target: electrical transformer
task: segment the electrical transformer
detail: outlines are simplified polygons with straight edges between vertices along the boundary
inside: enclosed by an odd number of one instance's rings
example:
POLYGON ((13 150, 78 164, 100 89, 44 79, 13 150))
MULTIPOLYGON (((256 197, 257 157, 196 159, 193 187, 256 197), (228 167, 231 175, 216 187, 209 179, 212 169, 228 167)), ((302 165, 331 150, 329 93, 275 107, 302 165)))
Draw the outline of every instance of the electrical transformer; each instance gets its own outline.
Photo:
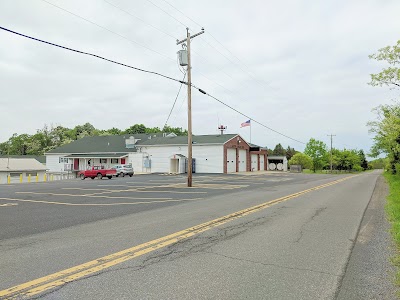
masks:
POLYGON ((188 64, 188 59, 187 50, 180 50, 177 52, 180 66, 187 66, 188 64))

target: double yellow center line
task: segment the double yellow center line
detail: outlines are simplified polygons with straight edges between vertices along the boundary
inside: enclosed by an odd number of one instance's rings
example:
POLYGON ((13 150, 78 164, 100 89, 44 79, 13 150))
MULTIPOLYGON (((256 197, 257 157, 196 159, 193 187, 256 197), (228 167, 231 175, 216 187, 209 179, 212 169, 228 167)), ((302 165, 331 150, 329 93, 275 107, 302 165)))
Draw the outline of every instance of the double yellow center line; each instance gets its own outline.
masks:
POLYGON ((0 291, 0 297, 7 299, 31 297, 61 286, 65 284, 90 275, 132 259, 173 244, 181 240, 189 238, 200 233, 219 226, 231 221, 259 211, 279 203, 298 197, 307 193, 327 187, 336 184, 354 177, 350 176, 305 190, 251 207, 186 229, 121 251, 84 263, 80 265, 51 274, 25 283, 0 291))

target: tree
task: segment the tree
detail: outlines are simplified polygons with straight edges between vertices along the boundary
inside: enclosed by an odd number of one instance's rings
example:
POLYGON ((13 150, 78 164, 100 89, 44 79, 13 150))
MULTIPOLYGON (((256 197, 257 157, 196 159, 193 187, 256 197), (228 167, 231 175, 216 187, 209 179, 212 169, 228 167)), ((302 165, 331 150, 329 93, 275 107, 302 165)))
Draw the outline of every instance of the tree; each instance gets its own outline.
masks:
MULTIPOLYGON (((371 156, 376 157, 381 153, 386 153, 389 159, 390 169, 393 174, 397 173, 396 165, 399 164, 400 169, 400 103, 395 103, 391 105, 382 105, 374 109, 379 119, 368 123, 370 129, 369 131, 375 134, 374 139, 374 144, 371 149, 371 156)), ((373 86, 387 86, 398 89, 400 88, 400 68, 396 66, 400 65, 400 39, 395 46, 388 46, 379 50, 378 53, 368 56, 372 59, 380 61, 384 61, 390 65, 389 67, 384 69, 379 74, 371 74, 371 81, 369 84, 373 86)))
POLYGON ((301 165, 303 169, 311 169, 313 165, 313 161, 311 157, 305 154, 298 152, 289 160, 288 164, 291 165, 301 165))
POLYGON ((358 154, 360 161, 360 166, 364 169, 362 170, 367 170, 369 168, 368 165, 368 160, 367 162, 366 157, 363 150, 360 150, 359 149, 358 154))
POLYGON ((293 148, 292 149, 289 145, 288 148, 286 150, 286 157, 288 161, 297 153, 299 152, 297 151, 293 148))
POLYGON ((370 161, 369 164, 370 168, 375 169, 386 169, 386 168, 389 163, 388 159, 386 158, 378 158, 378 159, 370 161))
POLYGON ((354 169, 359 169, 361 170, 360 162, 360 158, 358 154, 357 150, 349 150, 345 149, 342 151, 338 151, 337 154, 338 160, 337 169, 350 171, 354 169))
POLYGON ((124 133, 129 134, 145 134, 146 132, 146 126, 142 124, 136 124, 131 126, 124 131, 124 133))
POLYGON ((123 132, 119 129, 114 127, 109 129, 101 133, 103 135, 121 135, 122 133, 123 132))
POLYGON ((376 108, 375 111, 379 118, 375 121, 368 122, 368 126, 370 127, 370 132, 375 134, 374 139, 374 144, 371 149, 371 156, 376 157, 382 153, 387 154, 389 161, 391 172, 396 175, 396 164, 400 164, 400 103, 396 103, 391 105, 382 105, 376 108))
POLYGON ((373 86, 381 86, 385 85, 394 88, 400 88, 400 68, 396 67, 396 65, 400 64, 400 39, 395 46, 388 46, 378 50, 378 53, 370 55, 369 58, 374 59, 378 61, 385 61, 392 66, 384 69, 379 73, 377 74, 371 74, 371 81, 369 84, 373 86))
POLYGON ((323 166, 326 161, 327 152, 325 143, 321 142, 323 141, 316 140, 312 137, 307 144, 304 153, 312 158, 313 164, 313 170, 315 173, 317 169, 322 169, 323 166))
POLYGON ((273 155, 278 156, 284 156, 286 155, 286 151, 285 150, 280 143, 276 145, 272 153, 273 155))

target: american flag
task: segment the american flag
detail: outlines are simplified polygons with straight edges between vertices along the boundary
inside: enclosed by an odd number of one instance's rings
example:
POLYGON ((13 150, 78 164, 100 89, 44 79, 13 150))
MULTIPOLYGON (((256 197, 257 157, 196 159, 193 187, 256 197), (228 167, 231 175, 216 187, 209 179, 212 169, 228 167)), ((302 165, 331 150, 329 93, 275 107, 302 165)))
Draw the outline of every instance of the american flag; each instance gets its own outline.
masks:
POLYGON ((251 122, 250 124, 251 120, 247 120, 246 122, 240 124, 242 125, 239 127, 243 128, 241 127, 251 126, 251 122))

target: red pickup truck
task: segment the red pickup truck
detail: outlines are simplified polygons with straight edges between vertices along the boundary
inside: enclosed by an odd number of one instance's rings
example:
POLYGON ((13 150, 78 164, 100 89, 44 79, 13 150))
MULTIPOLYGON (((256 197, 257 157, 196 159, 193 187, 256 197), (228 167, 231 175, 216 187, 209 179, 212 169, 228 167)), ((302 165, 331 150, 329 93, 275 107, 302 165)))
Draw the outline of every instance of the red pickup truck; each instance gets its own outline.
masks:
POLYGON ((93 179, 97 177, 99 179, 103 179, 101 178, 106 177, 110 179, 114 176, 116 176, 116 170, 114 169, 104 169, 104 167, 100 166, 93 166, 92 169, 88 170, 80 171, 78 174, 79 177, 83 180, 88 177, 93 179))

